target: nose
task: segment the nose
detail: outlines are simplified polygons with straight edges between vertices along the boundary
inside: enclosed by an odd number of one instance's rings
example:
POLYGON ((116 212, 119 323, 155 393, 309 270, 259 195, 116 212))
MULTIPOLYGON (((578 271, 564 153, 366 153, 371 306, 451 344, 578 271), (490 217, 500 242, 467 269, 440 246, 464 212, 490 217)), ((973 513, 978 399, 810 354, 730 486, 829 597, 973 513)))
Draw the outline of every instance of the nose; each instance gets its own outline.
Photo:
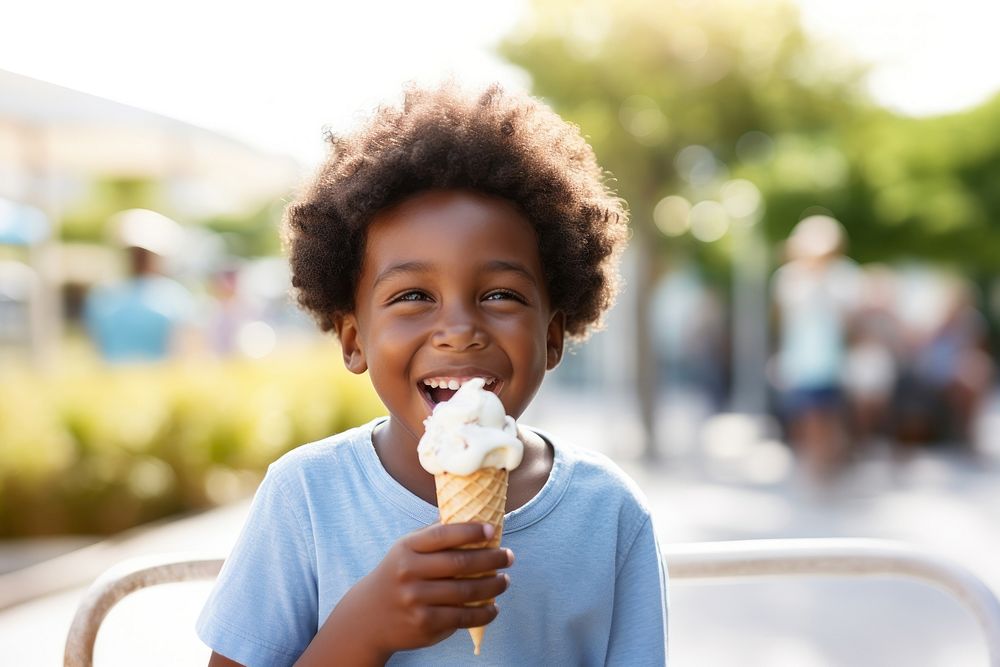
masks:
POLYGON ((452 351, 464 351, 481 349, 485 347, 488 339, 487 335, 477 318, 473 308, 459 304, 442 310, 441 314, 432 337, 432 344, 438 349, 452 351))

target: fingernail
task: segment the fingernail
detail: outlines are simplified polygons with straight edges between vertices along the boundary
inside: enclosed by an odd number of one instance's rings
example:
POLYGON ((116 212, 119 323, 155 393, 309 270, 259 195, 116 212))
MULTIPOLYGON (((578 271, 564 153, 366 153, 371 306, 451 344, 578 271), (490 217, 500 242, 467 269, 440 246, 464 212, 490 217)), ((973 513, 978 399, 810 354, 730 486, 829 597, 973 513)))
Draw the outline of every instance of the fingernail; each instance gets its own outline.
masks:
POLYGON ((511 549, 505 549, 505 550, 507 557, 507 564, 508 566, 513 564, 514 560, 514 555, 511 549))
POLYGON ((495 527, 491 524, 483 524, 483 533, 486 539, 491 539, 495 533, 495 527))

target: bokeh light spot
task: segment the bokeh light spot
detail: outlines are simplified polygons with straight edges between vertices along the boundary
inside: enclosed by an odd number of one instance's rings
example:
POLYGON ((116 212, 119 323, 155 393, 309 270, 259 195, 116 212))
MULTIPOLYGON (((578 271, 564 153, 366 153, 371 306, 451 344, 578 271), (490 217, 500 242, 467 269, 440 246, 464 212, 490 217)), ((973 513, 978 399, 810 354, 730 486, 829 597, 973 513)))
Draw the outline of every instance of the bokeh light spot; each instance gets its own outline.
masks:
POLYGON ((719 171, 719 165, 712 151, 702 145, 692 145, 686 147, 678 152, 674 161, 676 170, 681 178, 695 187, 701 187, 710 184, 716 177, 719 171))
POLYGON ((653 215, 655 224, 660 231, 667 236, 672 237, 680 236, 687 232, 690 226, 690 216, 692 205, 686 198, 678 195, 671 195, 660 200, 654 209, 653 215))
POLYGON ((763 200, 760 191, 754 183, 745 179, 734 179, 726 183, 721 190, 721 203, 730 217, 749 222, 756 222, 762 209, 763 200))
POLYGON ((707 200, 696 203, 692 208, 690 214, 690 225, 692 235, 697 239, 704 242, 713 242, 722 238, 728 230, 730 225, 730 218, 722 204, 711 200, 707 200))
POLYGON ((246 324, 240 328, 237 337, 237 346, 242 353, 251 358, 258 359, 265 357, 273 351, 277 342, 277 337, 273 328, 264 321, 255 321, 246 324))

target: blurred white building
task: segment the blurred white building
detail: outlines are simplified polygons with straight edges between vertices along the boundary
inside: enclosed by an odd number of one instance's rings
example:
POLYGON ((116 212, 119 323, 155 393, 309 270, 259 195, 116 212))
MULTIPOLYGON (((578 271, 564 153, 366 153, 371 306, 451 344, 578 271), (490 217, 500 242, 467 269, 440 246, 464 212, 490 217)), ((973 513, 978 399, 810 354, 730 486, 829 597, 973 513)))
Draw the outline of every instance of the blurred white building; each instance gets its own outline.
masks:
POLYGON ((165 200, 163 212, 184 223, 213 216, 239 216, 286 196, 303 175, 303 166, 290 156, 264 153, 231 138, 168 117, 6 71, 0 70, 0 198, 41 211, 51 223, 51 233, 38 243, 0 246, 0 257, 28 264, 40 280, 38 316, 30 339, 37 352, 47 349, 58 339, 60 328, 58 292, 65 282, 97 282, 110 263, 101 260, 101 247, 73 248, 58 243, 58 224, 64 212, 86 196, 94 183, 102 179, 125 178, 143 179, 157 182, 165 200), (96 272, 100 275, 86 276, 79 273, 96 272))
POLYGON ((238 141, 180 121, 95 96, 0 70, 0 196, 34 205, 58 220, 60 210, 79 196, 94 177, 108 176, 149 178, 164 182, 172 215, 181 218, 195 218, 225 213, 232 214, 260 205, 263 200, 284 194, 302 176, 302 166, 289 156, 264 153, 238 141))

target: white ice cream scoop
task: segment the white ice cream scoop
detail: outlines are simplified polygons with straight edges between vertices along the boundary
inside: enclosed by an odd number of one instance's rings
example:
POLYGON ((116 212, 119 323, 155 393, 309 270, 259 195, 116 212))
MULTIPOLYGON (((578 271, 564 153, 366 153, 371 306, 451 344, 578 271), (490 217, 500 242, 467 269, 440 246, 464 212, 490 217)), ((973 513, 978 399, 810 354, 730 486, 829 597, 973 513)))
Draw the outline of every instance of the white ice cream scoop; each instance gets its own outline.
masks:
POLYGON ((494 394, 484 389, 485 381, 481 378, 472 378, 465 382, 450 400, 435 405, 431 416, 424 421, 425 431, 418 445, 418 454, 421 465, 431 474, 448 473, 458 475, 468 475, 481 468, 493 467, 512 470, 520 464, 523 454, 523 446, 517 435, 517 427, 513 418, 506 415, 500 399, 494 394))

